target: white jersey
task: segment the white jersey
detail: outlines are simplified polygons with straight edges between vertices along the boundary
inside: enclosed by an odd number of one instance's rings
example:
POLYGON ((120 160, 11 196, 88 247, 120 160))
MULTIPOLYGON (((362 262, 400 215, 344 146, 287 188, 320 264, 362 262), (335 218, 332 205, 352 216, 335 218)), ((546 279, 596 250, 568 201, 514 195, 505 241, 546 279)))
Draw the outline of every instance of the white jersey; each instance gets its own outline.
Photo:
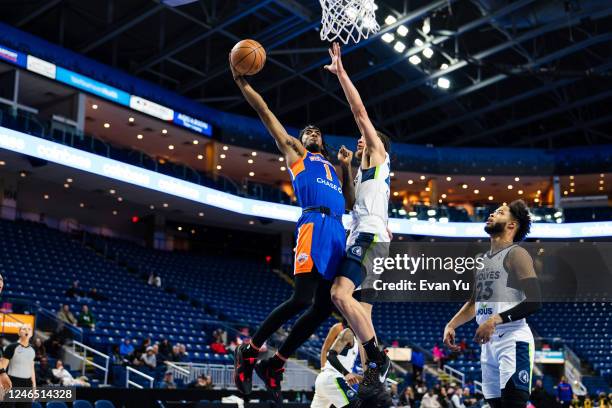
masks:
MULTIPOLYGON (((506 269, 505 260, 508 254, 517 245, 512 245, 492 254, 488 251, 483 257, 483 267, 477 270, 475 275, 476 305, 476 321, 480 325, 494 315, 508 310, 520 303, 526 298, 524 292, 519 287, 518 280, 514 274, 506 269)), ((499 329, 504 328, 526 326, 526 319, 521 319, 498 325, 499 329)))
POLYGON ((352 219, 350 229, 350 235, 347 241, 347 247, 353 244, 360 232, 376 234, 378 242, 389 242, 390 240, 387 230, 388 216, 388 206, 390 195, 390 158, 388 154, 385 154, 385 159, 380 165, 364 170, 360 166, 356 177, 354 181, 355 187, 355 201, 352 212, 352 219))
MULTIPOLYGON (((356 337, 354 337, 353 344, 352 346, 346 346, 341 352, 337 354, 337 358, 344 368, 349 372, 353 372, 353 368, 355 364, 359 351, 359 346, 358 341, 356 337)), ((335 369, 328 360, 321 371, 332 371, 342 377, 342 374, 335 369)))

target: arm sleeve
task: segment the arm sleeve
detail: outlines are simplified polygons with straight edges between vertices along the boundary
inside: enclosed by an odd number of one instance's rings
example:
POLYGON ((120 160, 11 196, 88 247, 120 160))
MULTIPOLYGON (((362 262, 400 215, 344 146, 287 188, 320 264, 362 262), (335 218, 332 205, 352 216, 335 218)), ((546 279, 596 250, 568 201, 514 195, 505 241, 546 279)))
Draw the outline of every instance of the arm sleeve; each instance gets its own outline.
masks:
POLYGON ((4 350, 3 354, 3 358, 10 360, 13 356, 16 348, 17 347, 17 343, 11 343, 13 344, 9 344, 4 350))
POLYGON ((337 358, 338 354, 335 350, 330 350, 327 355, 327 359, 333 367, 345 376, 349 373, 348 371, 341 363, 337 358))
POLYGON ((520 286, 526 296, 525 300, 512 308, 506 311, 500 313, 503 323, 519 320, 530 316, 542 308, 541 297, 541 293, 539 283, 537 278, 526 278, 519 281, 520 286))

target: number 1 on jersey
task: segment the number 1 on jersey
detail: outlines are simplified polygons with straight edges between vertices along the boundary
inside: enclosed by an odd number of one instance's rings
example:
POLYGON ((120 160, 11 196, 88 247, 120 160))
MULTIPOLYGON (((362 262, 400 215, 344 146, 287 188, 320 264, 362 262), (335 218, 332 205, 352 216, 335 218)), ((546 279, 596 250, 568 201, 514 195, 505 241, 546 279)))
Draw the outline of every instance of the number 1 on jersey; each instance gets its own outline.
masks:
POLYGON ((324 163, 324 165, 326 173, 326 178, 331 181, 333 181, 333 180, 330 168, 328 164, 324 163))

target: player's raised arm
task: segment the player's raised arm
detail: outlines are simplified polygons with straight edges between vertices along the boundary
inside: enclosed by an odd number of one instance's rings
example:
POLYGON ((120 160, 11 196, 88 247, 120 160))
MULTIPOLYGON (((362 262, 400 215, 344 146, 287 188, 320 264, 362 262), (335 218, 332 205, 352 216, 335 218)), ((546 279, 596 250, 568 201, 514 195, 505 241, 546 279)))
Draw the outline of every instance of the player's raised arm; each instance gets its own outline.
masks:
POLYGON ((339 80, 357 124, 361 133, 364 137, 370 154, 375 164, 377 164, 383 161, 386 153, 384 145, 377 133, 368 115, 367 111, 358 91, 344 69, 342 64, 340 47, 338 43, 334 43, 329 51, 331 58, 331 63, 324 68, 337 76, 339 80))
POLYGON ((297 139, 289 135, 284 127, 272 112, 260 94, 254 90, 244 77, 237 72, 232 65, 230 55, 230 67, 235 81, 249 105, 254 109, 271 135, 275 140, 277 146, 286 159, 289 166, 290 166, 305 154, 305 150, 301 142, 297 139))
POLYGON ((321 368, 323 368, 327 360, 327 354, 339 333, 344 329, 342 323, 336 323, 331 327, 323 344, 321 350, 321 354, 320 358, 321 368))

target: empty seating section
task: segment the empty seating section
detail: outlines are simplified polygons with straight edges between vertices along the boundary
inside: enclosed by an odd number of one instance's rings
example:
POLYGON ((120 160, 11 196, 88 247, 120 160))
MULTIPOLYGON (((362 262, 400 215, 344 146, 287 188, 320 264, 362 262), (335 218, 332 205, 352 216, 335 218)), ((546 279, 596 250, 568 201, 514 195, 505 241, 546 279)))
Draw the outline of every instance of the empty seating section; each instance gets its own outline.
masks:
POLYGON ((608 303, 549 303, 544 305, 543 310, 532 318, 532 323, 539 335, 547 338, 560 337, 565 341, 580 358, 588 362, 597 373, 612 383, 612 304, 608 303))
POLYGON ((147 286, 141 279, 82 245, 68 235, 34 223, 0 221, 0 257, 4 260, 0 265, 0 272, 5 279, 4 297, 17 297, 31 299, 44 308, 56 312, 62 303, 69 304, 76 317, 83 303, 64 295, 73 280, 78 279, 82 287, 88 289, 95 287, 102 294, 108 297, 109 301, 98 301, 88 304, 98 322, 94 331, 86 331, 86 338, 93 346, 106 351, 112 344, 119 344, 125 336, 137 339, 148 337, 155 339, 168 338, 173 342, 179 342, 186 345, 190 358, 196 361, 205 360, 204 355, 208 350, 208 340, 197 321, 207 317, 204 312, 160 289, 147 286))

